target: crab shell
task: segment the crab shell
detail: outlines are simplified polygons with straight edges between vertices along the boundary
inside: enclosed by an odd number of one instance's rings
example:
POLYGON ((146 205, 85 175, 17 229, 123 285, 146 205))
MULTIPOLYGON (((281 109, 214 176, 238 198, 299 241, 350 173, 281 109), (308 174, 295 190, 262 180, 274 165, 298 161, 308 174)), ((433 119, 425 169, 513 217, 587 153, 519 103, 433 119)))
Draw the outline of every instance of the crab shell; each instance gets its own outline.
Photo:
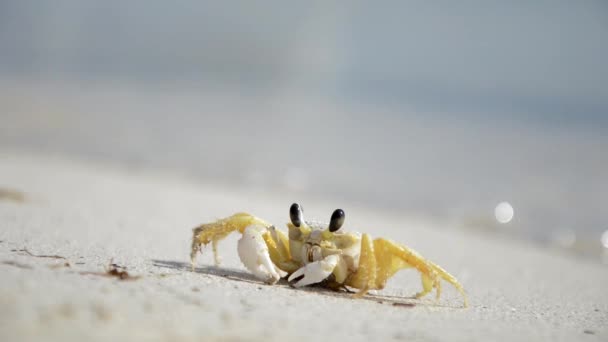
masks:
MULTIPOLYGON (((334 281, 340 284, 344 283, 347 277, 358 269, 361 246, 361 234, 357 232, 343 232, 345 231, 330 232, 327 224, 323 224, 306 222, 299 227, 297 227, 291 222, 287 224, 289 231, 289 245, 292 252, 292 259, 303 265, 319 262, 327 258, 326 264, 329 266, 335 264, 335 266, 330 274, 334 274, 334 281)), ((301 282, 307 278, 317 278, 323 275, 327 276, 327 270, 319 270, 314 266, 308 266, 308 269, 304 268, 301 272, 297 271, 290 276, 290 281, 305 273, 305 278, 293 285, 298 286, 303 286, 311 283, 307 281, 301 282)))

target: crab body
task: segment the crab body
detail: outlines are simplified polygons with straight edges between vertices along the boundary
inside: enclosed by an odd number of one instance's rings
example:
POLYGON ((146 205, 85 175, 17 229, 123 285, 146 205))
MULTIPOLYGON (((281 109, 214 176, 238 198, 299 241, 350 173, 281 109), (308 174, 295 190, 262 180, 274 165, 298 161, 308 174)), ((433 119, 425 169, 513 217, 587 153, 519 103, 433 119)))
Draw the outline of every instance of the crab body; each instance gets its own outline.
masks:
POLYGON ((298 287, 314 284, 321 284, 334 289, 353 288, 360 290, 354 296, 361 297, 371 290, 384 288, 388 279, 401 269, 414 268, 420 272, 423 290, 415 295, 420 298, 435 289, 438 300, 441 293, 441 280, 446 281, 454 286, 464 297, 464 306, 468 306, 463 287, 454 277, 437 265, 425 259, 415 251, 404 245, 382 238, 372 239, 370 235, 344 231, 340 229, 344 222, 345 212, 338 208, 332 215, 329 224, 308 222, 303 219, 303 209, 295 202, 290 208, 290 221, 287 225, 288 235, 261 219, 246 213, 238 213, 226 218, 194 228, 192 241, 191 256, 192 267, 194 267, 196 254, 201 250, 201 246, 212 244, 216 264, 220 264, 217 249, 217 243, 235 230, 242 234, 237 247, 239 256, 244 266, 258 278, 270 284, 274 284, 280 279, 286 277, 291 286, 298 287))

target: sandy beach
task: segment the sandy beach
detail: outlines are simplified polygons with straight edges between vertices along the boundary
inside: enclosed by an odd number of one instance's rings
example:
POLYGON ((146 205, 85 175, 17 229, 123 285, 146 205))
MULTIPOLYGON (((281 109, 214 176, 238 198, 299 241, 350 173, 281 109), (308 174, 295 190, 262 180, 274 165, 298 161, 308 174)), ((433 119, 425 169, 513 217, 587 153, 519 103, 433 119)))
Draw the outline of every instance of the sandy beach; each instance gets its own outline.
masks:
POLYGON ((608 268, 596 261, 572 256, 524 242, 475 234, 444 226, 441 222, 424 221, 394 214, 389 215, 348 203, 332 203, 273 192, 233 188, 158 172, 12 150, 0 151, 0 271, 0 339, 7 341, 48 340, 65 341, 122 339, 223 341, 333 340, 510 341, 514 340, 597 341, 608 339, 608 268), (318 289, 293 289, 283 282, 270 287, 252 277, 240 263, 236 250, 237 236, 232 236, 219 245, 223 265, 215 268, 209 249, 199 258, 195 272, 189 270, 189 242, 192 227, 240 211, 249 211, 281 226, 288 218, 288 206, 296 200, 304 204, 309 215, 322 219, 338 206, 347 212, 346 228, 401 241, 450 271, 462 282, 469 296, 470 308, 462 309, 462 299, 455 289, 446 284, 440 302, 429 296, 419 301, 410 298, 421 286, 416 271, 407 270, 397 274, 383 291, 374 291, 362 300, 351 299, 351 295, 318 289))
POLYGON ((434 341, 608 341, 608 96, 608 7, 602 2, 557 1, 536 3, 436 2, 267 2, 116 2, 110 1, 2 2, 0 9, 0 341, 434 341), (219 244, 222 265, 216 265, 209 247, 190 268, 192 228, 240 212, 248 212, 285 230, 294 201, 305 207, 305 219, 325 223, 338 207, 346 213, 344 228, 403 243, 454 275, 464 287, 470 306, 463 309, 463 297, 451 284, 443 283, 441 297, 412 298, 421 290, 420 276, 413 268, 397 273, 382 291, 371 291, 363 298, 318 287, 295 289, 284 279, 272 286, 258 280, 243 266, 237 252, 239 237, 234 233, 219 244))

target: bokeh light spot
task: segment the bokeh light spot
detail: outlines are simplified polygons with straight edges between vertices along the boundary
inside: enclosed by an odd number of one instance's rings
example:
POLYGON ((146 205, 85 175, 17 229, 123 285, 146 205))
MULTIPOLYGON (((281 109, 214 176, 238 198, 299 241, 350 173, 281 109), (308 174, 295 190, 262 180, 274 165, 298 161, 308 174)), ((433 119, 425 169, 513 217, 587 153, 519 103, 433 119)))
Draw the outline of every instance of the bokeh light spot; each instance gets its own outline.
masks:
POLYGON ((514 215, 514 211, 513 208, 510 203, 506 202, 501 202, 496 206, 495 211, 495 216, 497 221, 502 224, 507 223, 511 221, 514 215))
POLYGON ((603 246, 603 247, 608 249, 608 230, 604 231, 601 237, 601 242, 603 246))

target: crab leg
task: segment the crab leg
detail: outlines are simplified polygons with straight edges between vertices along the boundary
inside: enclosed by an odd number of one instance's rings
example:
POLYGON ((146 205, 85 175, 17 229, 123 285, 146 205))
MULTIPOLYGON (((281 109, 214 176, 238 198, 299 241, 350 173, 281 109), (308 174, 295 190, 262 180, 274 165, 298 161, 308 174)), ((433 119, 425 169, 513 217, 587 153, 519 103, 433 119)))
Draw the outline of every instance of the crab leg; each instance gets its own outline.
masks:
POLYGON ((283 271, 290 273, 294 272, 300 267, 300 263, 293 260, 291 254, 290 255, 289 240, 285 234, 271 225, 262 235, 262 236, 269 250, 270 259, 283 271))
POLYGON ((216 266, 221 262, 217 251, 217 243, 226 237, 232 232, 237 231, 242 234, 247 226, 252 225, 258 225, 268 227, 271 225, 260 219, 252 215, 245 213, 238 213, 229 217, 215 221, 216 222, 201 225, 193 229, 193 234, 191 250, 191 262, 193 269, 197 251, 198 253, 201 249, 201 245, 205 246, 210 243, 212 244, 216 266))
MULTIPOLYGON (((229 217, 210 223, 202 225, 193 229, 193 234, 191 250, 191 263, 193 270, 197 252, 201 251, 201 246, 205 246, 211 242, 216 266, 221 262, 217 250, 217 243, 232 233, 236 231, 244 235, 248 227, 257 227, 247 234, 251 240, 249 246, 245 242, 241 243, 243 247, 239 247, 239 255, 242 248, 244 254, 254 254, 263 253, 262 259, 269 255, 271 261, 282 270, 288 272, 294 272, 298 267, 297 263, 291 260, 291 255, 289 251, 289 245, 287 236, 270 224, 261 219, 246 213, 238 213, 229 217), (252 238, 254 234, 262 239, 256 237, 252 238)), ((255 274, 256 271, 249 269, 255 274)))
POLYGON ((356 288, 361 290, 354 296, 359 297, 364 296, 368 290, 376 288, 376 274, 378 273, 378 269, 372 241, 368 234, 362 234, 361 249, 357 271, 348 279, 346 285, 356 288))
POLYGON ((416 294, 416 298, 420 298, 434 289, 437 289, 437 299, 439 299, 441 292, 441 287, 440 280, 442 279, 450 283, 461 293, 464 298, 464 307, 468 306, 467 297, 461 284, 450 274, 437 265, 431 262, 426 260, 415 251, 403 245, 400 245, 388 240, 380 238, 372 241, 369 235, 363 233, 359 267, 357 271, 349 280, 347 285, 360 289, 356 296, 363 296, 369 289, 383 289, 388 279, 401 269, 414 267, 421 273, 423 290, 416 294))
MULTIPOLYGON (((426 260, 415 251, 408 247, 403 245, 398 245, 391 241, 383 239, 378 239, 374 241, 374 245, 385 246, 391 256, 395 256, 400 258, 410 265, 415 268, 421 273, 423 290, 416 294, 416 298, 420 298, 429 293, 434 287, 436 290, 436 298, 439 299, 441 292, 441 285, 440 280, 446 281, 456 288, 464 298, 464 306, 468 307, 468 300, 463 287, 456 278, 442 268, 430 261, 426 260)), ((383 287, 387 278, 382 285, 383 287)))

